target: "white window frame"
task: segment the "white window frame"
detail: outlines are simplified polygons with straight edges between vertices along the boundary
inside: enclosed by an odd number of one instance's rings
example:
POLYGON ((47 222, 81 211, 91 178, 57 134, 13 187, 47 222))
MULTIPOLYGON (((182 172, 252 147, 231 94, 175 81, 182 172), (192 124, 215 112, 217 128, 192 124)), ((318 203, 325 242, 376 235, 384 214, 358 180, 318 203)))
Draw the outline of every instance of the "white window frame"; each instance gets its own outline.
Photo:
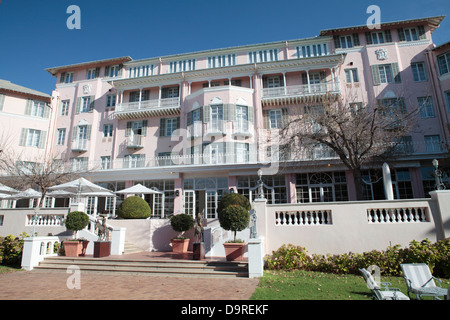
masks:
POLYGON ((112 137, 113 135, 113 124, 104 124, 103 127, 103 137, 112 137))
POLYGON ((433 104, 433 100, 431 96, 426 96, 428 97, 419 97, 417 98, 420 111, 421 118, 434 118, 435 114, 433 104))
POLYGON ((419 39, 419 33, 417 28, 413 27, 411 28, 405 28, 403 29, 405 37, 405 41, 418 41, 419 39))
POLYGON ((56 145, 64 145, 65 141, 66 132, 66 128, 58 128, 57 131, 57 138, 56 145))
POLYGON ((71 83, 73 82, 74 72, 66 72, 64 75, 64 79, 63 83, 71 83))
POLYGON ((415 82, 420 82, 427 81, 427 76, 425 68, 425 63, 423 62, 414 62, 416 63, 411 63, 411 69, 413 74, 413 78, 415 82))
POLYGON ((60 111, 59 115, 62 116, 67 116, 68 114, 69 104, 70 106, 70 100, 68 99, 66 100, 62 100, 61 103, 60 107, 60 111))
POLYGON ((249 128, 249 117, 248 119, 249 114, 249 110, 248 106, 246 106, 236 105, 236 121, 237 131, 240 132, 248 132, 249 128))
POLYGON ((215 132, 219 132, 223 131, 223 119, 224 114, 223 105, 211 105, 210 108, 210 115, 211 131, 215 132))
POLYGON ((178 119, 176 118, 166 118, 165 121, 165 126, 164 131, 165 129, 164 136, 168 137, 171 136, 172 136, 173 132, 177 129, 178 119))
POLYGON ((87 80, 95 79, 96 77, 96 70, 98 69, 94 68, 92 68, 87 70, 87 74, 86 76, 87 80))
POLYGON ((111 108, 115 107, 116 103, 117 96, 113 94, 109 94, 108 96, 107 94, 106 102, 106 106, 107 108, 111 108))
POLYGON ((271 109, 273 110, 269 110, 269 125, 270 129, 278 129, 282 128, 282 117, 283 119, 282 110, 280 109, 271 109))
POLYGON ((39 145, 41 134, 41 130, 31 129, 27 129, 27 137, 26 141, 25 146, 28 146, 39 147, 39 145))
POLYGON ((33 99, 31 111, 30 116, 31 114, 31 116, 43 118, 44 116, 46 105, 46 103, 42 101, 34 100, 33 99))
POLYGON ((81 100, 80 113, 86 113, 90 112, 91 98, 90 96, 84 96, 86 97, 82 97, 81 100))
POLYGON ((359 78, 357 68, 354 68, 350 69, 345 69, 346 82, 349 83, 354 83, 359 82, 359 78))
POLYGON ((441 152, 441 142, 440 135, 425 135, 424 138, 427 152, 441 152))

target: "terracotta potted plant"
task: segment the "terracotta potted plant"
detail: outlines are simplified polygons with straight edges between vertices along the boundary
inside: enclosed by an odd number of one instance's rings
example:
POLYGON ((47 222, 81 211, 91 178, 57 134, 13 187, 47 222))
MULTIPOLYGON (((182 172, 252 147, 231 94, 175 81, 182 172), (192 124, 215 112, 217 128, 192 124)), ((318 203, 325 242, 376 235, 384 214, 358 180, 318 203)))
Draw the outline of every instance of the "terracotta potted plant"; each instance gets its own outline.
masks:
POLYGON ((224 243, 225 252, 227 261, 242 260, 245 252, 246 243, 236 238, 237 231, 241 231, 247 228, 250 220, 250 216, 249 211, 245 208, 241 206, 237 205, 230 205, 225 208, 219 213, 219 221, 222 228, 226 230, 233 231, 234 235, 233 240, 228 242, 224 243))
POLYGON ((184 233, 194 227, 194 222, 192 216, 187 214, 179 214, 171 217, 170 220, 171 225, 174 231, 179 232, 178 236, 172 239, 172 248, 173 252, 178 253, 186 253, 188 250, 189 242, 189 238, 184 237, 184 233))
POLYGON ((83 212, 79 211, 73 211, 68 214, 66 218, 65 224, 67 229, 74 232, 74 239, 68 239, 63 242, 65 255, 73 257, 84 256, 86 251, 87 246, 90 241, 83 239, 77 239, 77 232, 83 229, 87 226, 89 222, 89 218, 87 214, 83 212))

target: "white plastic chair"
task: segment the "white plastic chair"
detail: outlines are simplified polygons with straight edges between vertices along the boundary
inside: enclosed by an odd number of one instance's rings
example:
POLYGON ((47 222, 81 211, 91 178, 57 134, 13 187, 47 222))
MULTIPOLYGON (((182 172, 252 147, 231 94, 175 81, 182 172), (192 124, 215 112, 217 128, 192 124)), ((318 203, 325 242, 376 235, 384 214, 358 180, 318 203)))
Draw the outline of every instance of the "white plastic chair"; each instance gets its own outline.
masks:
POLYGON ((391 283, 387 282, 383 282, 377 283, 370 272, 363 268, 359 270, 362 274, 366 282, 367 287, 372 291, 373 297, 378 300, 411 300, 407 296, 400 291, 400 289, 391 287, 391 283), (384 286, 384 288, 381 288, 380 285, 384 286))
POLYGON ((441 295, 445 299, 448 293, 448 289, 442 288, 442 281, 432 275, 429 268, 427 264, 423 263, 414 263, 412 264, 401 264, 401 267, 406 284, 408 297, 410 293, 416 294, 416 298, 420 300, 422 296, 431 296, 438 300, 441 295), (436 286, 435 280, 439 284, 436 286))

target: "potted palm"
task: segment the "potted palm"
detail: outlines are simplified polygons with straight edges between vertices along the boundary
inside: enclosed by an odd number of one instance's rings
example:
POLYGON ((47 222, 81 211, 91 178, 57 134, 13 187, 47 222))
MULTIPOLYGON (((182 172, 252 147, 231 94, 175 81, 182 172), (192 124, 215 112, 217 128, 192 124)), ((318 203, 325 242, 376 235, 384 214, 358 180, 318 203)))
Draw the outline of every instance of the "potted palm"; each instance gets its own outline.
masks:
POLYGON ((243 241, 236 238, 237 231, 241 231, 247 228, 250 220, 250 216, 249 211, 245 208, 239 205, 229 205, 219 212, 219 222, 222 228, 226 230, 233 231, 234 235, 233 240, 228 242, 224 243, 225 252, 227 261, 242 260, 245 250, 246 243, 243 241))
POLYGON ((189 242, 189 238, 184 237, 184 233, 194 227, 194 222, 192 216, 187 214, 178 214, 170 217, 170 222, 173 230, 180 233, 178 236, 172 239, 172 248, 173 252, 178 253, 186 253, 188 250, 189 242))
POLYGON ((79 211, 73 211, 68 214, 65 221, 65 225, 67 229, 74 232, 74 239, 70 239, 63 241, 65 255, 73 257, 84 256, 86 251, 87 246, 90 241, 83 239, 77 239, 77 232, 83 229, 87 226, 89 222, 89 218, 87 214, 83 212, 79 211))

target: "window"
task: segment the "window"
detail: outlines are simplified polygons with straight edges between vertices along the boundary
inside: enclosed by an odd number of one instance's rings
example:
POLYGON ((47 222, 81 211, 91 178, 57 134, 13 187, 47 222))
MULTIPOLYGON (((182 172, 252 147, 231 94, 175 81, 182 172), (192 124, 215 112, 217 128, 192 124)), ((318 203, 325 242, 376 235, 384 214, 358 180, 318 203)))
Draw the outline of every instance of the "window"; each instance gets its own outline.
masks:
MULTIPOLYGON (((264 184, 263 189, 265 197, 268 201, 269 204, 283 203, 287 203, 286 181, 284 175, 278 175, 274 176, 263 176, 262 179, 264 184)), ((243 195, 247 197, 251 202, 258 197, 258 176, 237 176, 237 189, 238 193, 243 195)))
POLYGON ((229 66, 234 66, 236 63, 236 55, 234 54, 229 54, 225 55, 215 56, 208 57, 208 68, 224 67, 229 66))
POLYGON ((348 197, 347 184, 345 172, 324 172, 322 173, 305 173, 296 175, 296 185, 297 203, 321 202, 342 201, 348 201, 348 197))
POLYGON ((131 121, 126 123, 126 127, 125 136, 127 137, 131 137, 132 140, 136 136, 146 136, 147 126, 148 126, 148 122, 147 120, 143 120, 141 121, 131 121))
POLYGON ((106 66, 105 68, 105 71, 104 76, 107 77, 116 77, 121 76, 122 69, 122 65, 114 65, 110 66, 106 66))
POLYGON ((179 87, 167 87, 162 89, 161 96, 162 99, 169 98, 174 98, 179 97, 179 87))
POLYGON ((198 137, 202 136, 203 112, 203 108, 199 108, 194 110, 193 110, 187 114, 187 123, 188 137, 198 137))
POLYGON ((28 146, 37 147, 43 149, 45 146, 47 132, 39 130, 26 128, 22 128, 21 130, 21 134, 19 142, 19 146, 28 146))
POLYGON ((116 95, 110 94, 112 95, 107 95, 106 100, 106 106, 107 108, 111 107, 115 107, 116 103, 116 95))
POLYGON ((95 96, 86 96, 82 97, 78 97, 77 100, 75 114, 92 112, 94 108, 95 100, 95 96))
POLYGON ((222 132, 223 130, 223 119, 224 121, 223 113, 223 105, 211 105, 211 109, 210 114, 211 112, 210 118, 211 116, 210 125, 210 131, 215 132, 222 132))
POLYGON ((57 136, 56 145, 64 145, 65 140, 66 130, 65 128, 58 128, 57 131, 57 136))
POLYGON ((79 158, 71 158, 70 161, 72 166, 72 170, 75 171, 84 171, 88 169, 88 157, 81 157, 79 158))
POLYGON ((196 70, 196 59, 188 59, 186 60, 177 61, 171 62, 169 64, 169 73, 182 72, 191 71, 196 70))
POLYGON ((435 117, 434 109, 433 106, 433 102, 432 97, 428 96, 429 97, 418 97, 418 106, 419 104, 421 118, 428 118, 435 117))
POLYGON ((62 72, 60 78, 60 83, 72 83, 73 81, 74 72, 62 72))
POLYGON ((152 76, 153 74, 154 65, 153 64, 151 65, 147 65, 132 67, 129 70, 129 78, 139 77, 143 77, 152 76))
POLYGON ((141 98, 141 101, 145 101, 149 100, 150 92, 150 90, 143 90, 141 91, 136 91, 130 92, 129 97, 129 102, 139 102, 141 98))
POLYGON ((93 69, 88 69, 87 71, 87 75, 86 77, 88 80, 97 78, 99 75, 100 68, 91 68, 93 69))
POLYGON ((235 131, 240 132, 248 132, 249 128, 249 124, 248 123, 249 119, 248 106, 241 106, 237 105, 236 108, 236 127, 237 127, 235 131))
POLYGON ((440 136, 438 135, 427 135, 429 136, 424 136, 426 148, 427 153, 428 152, 440 152, 441 150, 441 145, 440 136))
POLYGON ((248 54, 249 59, 249 63, 269 62, 274 61, 278 61, 278 49, 270 49, 266 50, 262 50, 250 52, 248 54))
POLYGON ((113 124, 104 124, 103 127, 103 137, 112 137, 113 135, 113 124))
POLYGON ((176 118, 161 118, 160 121, 160 136, 163 137, 169 137, 179 128, 180 124, 180 118, 178 117, 176 118))
POLYGON ((345 69, 346 82, 348 83, 359 82, 359 80, 358 73, 356 68, 352 69, 345 69))
POLYGON ((394 198, 397 199, 410 199, 414 198, 409 170, 410 169, 396 169, 392 175, 392 180, 394 192, 394 198))
POLYGON ((124 158, 123 168, 133 168, 144 167, 145 165, 145 154, 132 154, 128 155, 125 155, 124 158))
POLYGON ((100 159, 100 166, 101 170, 104 170, 111 169, 111 157, 109 156, 101 156, 100 159))
POLYGON ((60 107, 60 111, 59 115, 62 116, 66 116, 68 115, 68 111, 70 103, 70 100, 62 100, 61 103, 60 107))
POLYGON ((442 54, 437 57, 439 67, 440 75, 446 74, 450 72, 450 52, 449 52, 442 54))
POLYGON ((424 26, 417 26, 419 27, 405 28, 401 28, 397 29, 400 41, 415 41, 419 40, 426 39, 426 36, 424 26))
POLYGON ((315 44, 311 45, 299 46, 296 48, 297 52, 297 58, 302 58, 320 56, 329 54, 328 49, 328 45, 325 43, 321 44, 315 44))
POLYGON ((236 163, 248 163, 249 161, 249 144, 247 143, 237 143, 235 144, 236 154, 236 163))
POLYGON ((46 103, 42 101, 33 100, 31 111, 30 115, 32 116, 44 118, 44 112, 46 107, 46 103))
POLYGON ((392 42, 391 30, 384 30, 386 31, 366 32, 365 34, 366 38, 366 42, 368 45, 373 44, 382 44, 386 42, 392 42))
POLYGON ((379 85, 382 83, 401 83, 401 79, 399 70, 398 63, 392 63, 394 64, 373 65, 371 66, 372 72, 373 84, 375 85, 379 85))
POLYGON ((411 67, 413 75, 414 80, 415 82, 426 81, 427 79, 425 70, 425 66, 424 62, 418 62, 416 63, 411 63, 411 67))
POLYGON ((450 91, 446 91, 444 94, 446 98, 447 108, 448 112, 450 112, 450 91))
POLYGON ((282 127, 282 111, 281 109, 278 109, 274 110, 270 110, 269 113, 270 129, 274 129, 276 128, 281 129, 282 127))
POLYGON ((267 77, 263 78, 263 87, 266 88, 275 88, 282 87, 283 85, 283 80, 282 76, 269 76, 271 77, 267 77))

